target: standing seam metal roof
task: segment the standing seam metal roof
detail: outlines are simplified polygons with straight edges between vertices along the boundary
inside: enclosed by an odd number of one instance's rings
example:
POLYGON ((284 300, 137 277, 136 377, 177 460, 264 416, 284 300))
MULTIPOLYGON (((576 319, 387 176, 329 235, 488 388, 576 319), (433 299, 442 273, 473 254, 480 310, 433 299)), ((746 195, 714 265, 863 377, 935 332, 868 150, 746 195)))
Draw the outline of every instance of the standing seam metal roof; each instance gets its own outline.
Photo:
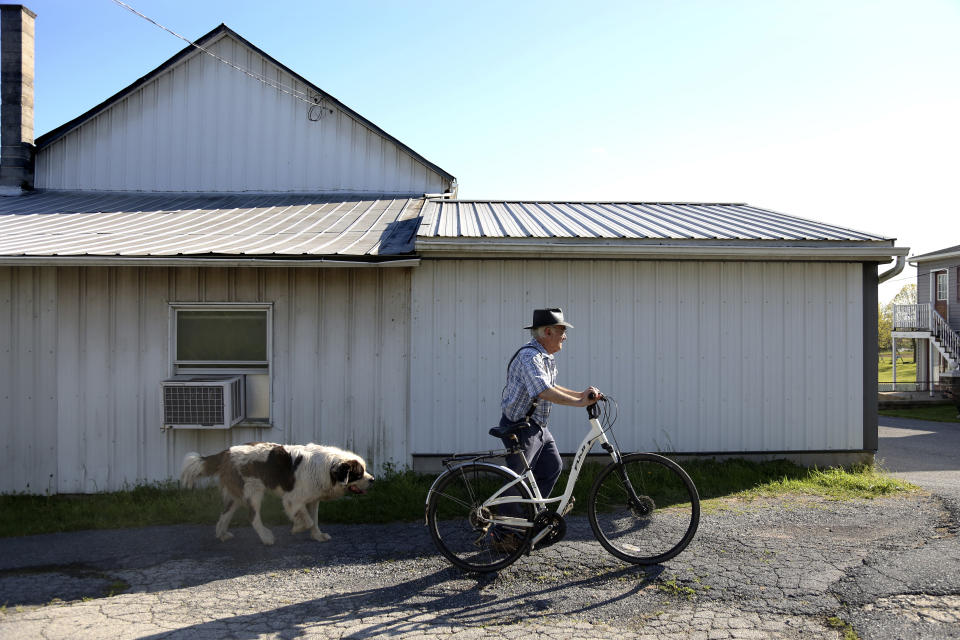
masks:
POLYGON ((421 239, 487 238, 494 239, 537 238, 700 240, 830 241, 865 242, 887 241, 891 238, 779 213, 739 203, 567 202, 429 200, 423 208, 423 218, 416 236, 421 239))
POLYGON ((857 243, 891 241, 883 237, 740 204, 461 201, 371 195, 287 194, 147 194, 54 191, 0 199, 0 256, 105 256, 152 257, 185 256, 391 258, 414 256, 415 241, 446 240, 469 243, 487 240, 534 239, 548 246, 552 241, 611 240, 709 243, 737 241, 836 241, 857 243))
POLYGON ((424 199, 417 197, 274 194, 183 194, 171 195, 88 192, 43 192, 25 196, 0 198, 0 256, 194 256, 211 255, 308 257, 321 256, 356 257, 411 256, 414 250, 414 237, 424 199))

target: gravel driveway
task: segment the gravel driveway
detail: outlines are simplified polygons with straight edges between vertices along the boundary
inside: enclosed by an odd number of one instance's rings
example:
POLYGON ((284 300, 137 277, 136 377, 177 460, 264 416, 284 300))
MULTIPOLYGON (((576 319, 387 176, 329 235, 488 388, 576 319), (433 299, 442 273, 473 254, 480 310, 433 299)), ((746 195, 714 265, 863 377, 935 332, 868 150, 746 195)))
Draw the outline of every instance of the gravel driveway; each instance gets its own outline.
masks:
POLYGON ((375 526, 325 526, 334 540, 321 544, 276 526, 277 545, 264 548, 249 527, 237 527, 235 539, 222 543, 213 538, 213 524, 50 535, 3 540, 0 564, 0 638, 194 638, 485 637, 524 638, 536 633, 552 638, 842 638, 848 630, 863 638, 960 638, 960 549, 957 520, 942 495, 928 494, 847 503, 795 497, 709 503, 696 538, 685 552, 662 566, 644 569, 625 565, 602 551, 583 516, 569 518, 568 538, 491 577, 469 576, 448 566, 434 550, 422 522, 375 526))

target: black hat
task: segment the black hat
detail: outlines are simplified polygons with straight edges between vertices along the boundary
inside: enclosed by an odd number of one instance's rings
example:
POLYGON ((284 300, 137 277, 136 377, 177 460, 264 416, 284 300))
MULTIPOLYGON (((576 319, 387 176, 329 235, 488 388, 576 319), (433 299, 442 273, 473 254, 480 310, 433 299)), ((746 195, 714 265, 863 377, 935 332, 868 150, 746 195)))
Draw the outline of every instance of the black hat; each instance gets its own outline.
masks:
POLYGON ((570 328, 574 326, 564 321, 563 313, 560 308, 552 308, 550 309, 536 309, 533 313, 533 322, 531 326, 524 327, 524 329, 532 329, 545 326, 552 326, 561 325, 570 328))

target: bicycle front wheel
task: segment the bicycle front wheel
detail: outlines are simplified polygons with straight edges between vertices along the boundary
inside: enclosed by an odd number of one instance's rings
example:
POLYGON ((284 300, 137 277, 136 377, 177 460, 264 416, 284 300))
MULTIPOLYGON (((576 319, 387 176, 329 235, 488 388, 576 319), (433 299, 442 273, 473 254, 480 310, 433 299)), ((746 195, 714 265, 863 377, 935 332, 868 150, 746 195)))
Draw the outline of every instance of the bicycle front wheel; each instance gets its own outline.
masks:
MULTIPOLYGON (((509 516, 533 521, 534 509, 532 503, 483 506, 484 502, 515 477, 496 465, 481 463, 468 463, 448 471, 439 478, 432 491, 427 506, 427 522, 434 542, 440 552, 453 564, 467 571, 486 572, 497 571, 509 565, 522 555, 528 546, 531 528, 508 529, 496 523, 498 517, 509 516)), ((525 483, 519 482, 510 493, 526 499, 533 499, 525 483)))
POLYGON ((638 453, 624 456, 619 464, 611 463, 598 476, 591 490, 588 503, 588 513, 590 524, 597 539, 611 554, 627 562, 644 565, 661 563, 677 555, 689 544, 697 530, 700 513, 699 497, 695 486, 687 473, 673 461, 655 454, 638 453))

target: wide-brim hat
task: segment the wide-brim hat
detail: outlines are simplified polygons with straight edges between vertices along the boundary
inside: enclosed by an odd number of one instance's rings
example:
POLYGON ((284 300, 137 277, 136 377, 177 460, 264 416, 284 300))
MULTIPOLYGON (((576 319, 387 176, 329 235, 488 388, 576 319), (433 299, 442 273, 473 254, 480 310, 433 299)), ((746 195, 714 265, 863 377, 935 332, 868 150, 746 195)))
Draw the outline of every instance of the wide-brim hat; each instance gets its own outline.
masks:
POLYGON ((551 308, 549 309, 535 309, 533 312, 533 321, 531 325, 523 328, 526 329, 532 329, 540 327, 561 325, 573 329, 573 325, 565 321, 561 308, 551 308))

